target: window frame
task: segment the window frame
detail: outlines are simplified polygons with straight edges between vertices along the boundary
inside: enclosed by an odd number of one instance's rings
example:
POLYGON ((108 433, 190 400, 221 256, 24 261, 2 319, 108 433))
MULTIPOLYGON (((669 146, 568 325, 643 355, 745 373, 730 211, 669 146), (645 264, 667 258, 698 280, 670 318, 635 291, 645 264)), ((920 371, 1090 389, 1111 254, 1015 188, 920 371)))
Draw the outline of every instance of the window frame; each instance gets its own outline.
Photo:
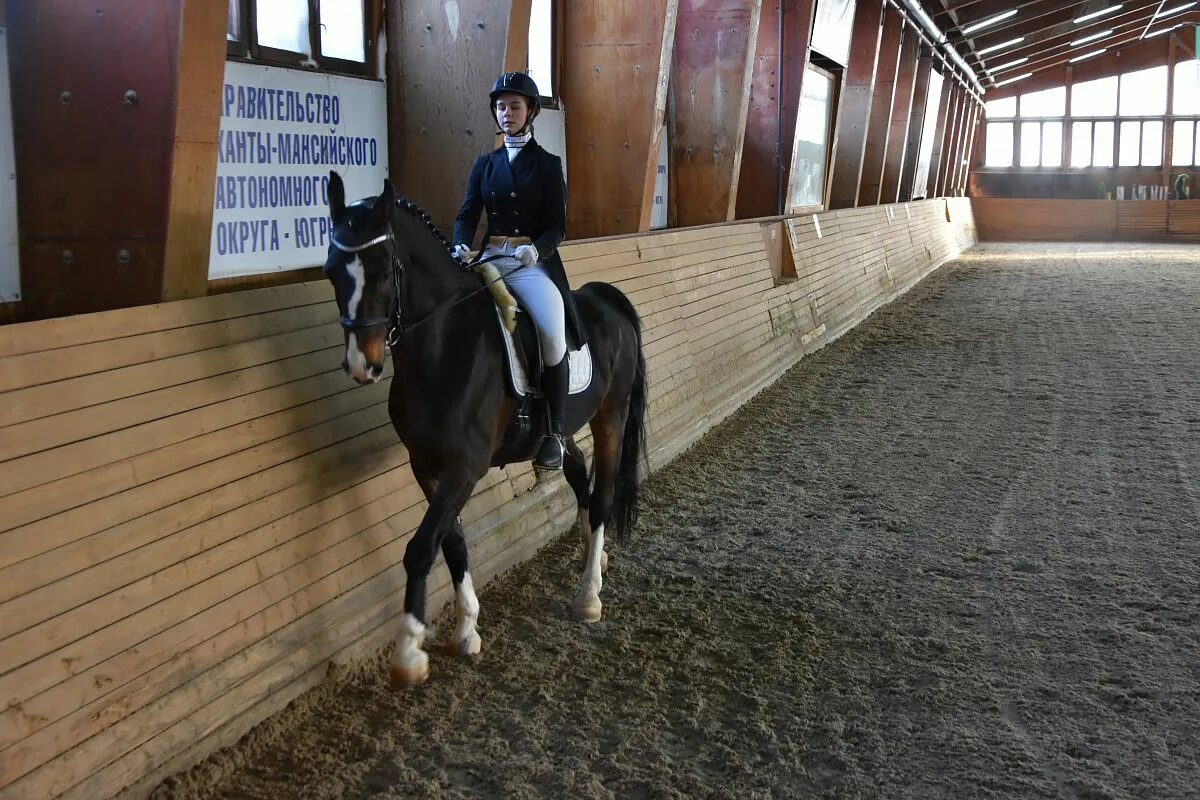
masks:
POLYGON ((311 56, 298 52, 265 46, 258 43, 257 36, 256 16, 257 0, 231 0, 238 8, 241 23, 240 40, 227 41, 226 56, 230 59, 251 63, 309 71, 333 73, 356 77, 376 78, 375 65, 371 63, 371 53, 367 33, 370 0, 363 0, 364 8, 362 37, 364 58, 363 62, 326 56, 321 53, 320 0, 306 0, 309 14, 308 34, 311 56))

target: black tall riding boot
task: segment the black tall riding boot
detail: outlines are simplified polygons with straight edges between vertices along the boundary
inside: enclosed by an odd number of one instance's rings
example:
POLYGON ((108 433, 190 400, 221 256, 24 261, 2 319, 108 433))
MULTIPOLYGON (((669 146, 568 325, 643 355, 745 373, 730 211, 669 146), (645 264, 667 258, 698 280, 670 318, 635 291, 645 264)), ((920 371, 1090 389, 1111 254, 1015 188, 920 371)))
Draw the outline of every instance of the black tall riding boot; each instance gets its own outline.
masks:
POLYGON ((543 439, 533 462, 536 469, 561 470, 565 453, 565 442, 563 434, 565 419, 565 407, 568 394, 569 376, 569 359, 565 356, 558 364, 551 367, 544 367, 541 383, 541 388, 547 399, 549 415, 549 432, 543 439))

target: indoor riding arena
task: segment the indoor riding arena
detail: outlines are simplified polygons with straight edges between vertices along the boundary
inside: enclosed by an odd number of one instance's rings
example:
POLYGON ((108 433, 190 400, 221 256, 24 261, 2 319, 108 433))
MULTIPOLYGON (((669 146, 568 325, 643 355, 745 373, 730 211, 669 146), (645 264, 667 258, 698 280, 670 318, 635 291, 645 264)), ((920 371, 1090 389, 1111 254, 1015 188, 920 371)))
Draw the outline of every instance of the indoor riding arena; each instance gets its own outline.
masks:
POLYGON ((1185 2, 909 0, 0 0, 0 444, 0 800, 535 798, 1185 799, 1200 787, 1200 4, 1185 2), (509 348, 501 308, 524 267, 552 284, 559 260, 575 296, 564 298, 571 394, 559 422, 545 327, 509 348), (561 470, 542 460, 562 425, 561 470))

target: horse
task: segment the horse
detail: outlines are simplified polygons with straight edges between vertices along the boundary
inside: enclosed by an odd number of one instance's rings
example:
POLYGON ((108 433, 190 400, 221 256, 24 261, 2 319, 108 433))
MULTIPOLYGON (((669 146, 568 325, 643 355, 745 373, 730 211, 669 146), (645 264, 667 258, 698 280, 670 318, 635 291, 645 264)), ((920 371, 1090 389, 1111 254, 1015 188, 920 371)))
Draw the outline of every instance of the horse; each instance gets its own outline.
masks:
MULTIPOLYGON (((332 171, 327 189, 332 238, 323 272, 332 284, 346 343, 342 370, 361 385, 379 381, 389 348, 394 368, 388 403, 389 417, 409 456, 412 471, 429 505, 404 554, 406 582, 403 620, 388 667, 392 690, 412 687, 427 680, 430 662, 423 647, 426 630, 426 580, 440 547, 453 580, 457 624, 448 649, 464 657, 479 654, 482 644, 476 628, 479 604, 468 568, 467 544, 458 514, 489 467, 531 460, 545 428, 545 421, 532 425, 524 438, 506 436, 519 402, 506 383, 502 335, 493 300, 478 277, 454 258, 449 243, 419 206, 397 195, 389 180, 379 195, 347 205, 343 181, 332 171)), ((567 400, 565 477, 576 498, 579 531, 584 543, 584 564, 573 609, 585 623, 602 618, 601 591, 606 525, 623 541, 636 524, 639 465, 645 458, 646 379, 640 319, 629 298, 611 284, 592 282, 573 292, 593 361, 591 387, 567 400), (593 471, 573 436, 587 423, 593 438, 593 471)))

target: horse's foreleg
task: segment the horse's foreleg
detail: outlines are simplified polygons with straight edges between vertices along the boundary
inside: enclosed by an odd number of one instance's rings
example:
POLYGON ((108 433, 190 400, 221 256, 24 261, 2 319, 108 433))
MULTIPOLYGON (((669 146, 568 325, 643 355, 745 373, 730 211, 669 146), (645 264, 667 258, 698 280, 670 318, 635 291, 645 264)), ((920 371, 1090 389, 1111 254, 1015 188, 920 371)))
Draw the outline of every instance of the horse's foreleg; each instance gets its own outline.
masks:
POLYGON ((481 640, 476 628, 476 624, 479 612, 479 603, 475 593, 471 576, 468 570, 468 558, 466 542, 460 522, 456 517, 443 537, 442 550, 451 575, 455 591, 455 605, 457 624, 451 645, 457 654, 465 656, 478 654, 481 649, 481 640))
POLYGON ((406 688, 420 684, 429 676, 428 656, 422 648, 426 630, 425 622, 426 580, 435 558, 442 537, 469 497, 474 482, 466 480, 452 481, 441 479, 438 483, 426 513, 415 534, 408 544, 403 561, 407 578, 405 597, 405 616, 390 664, 390 680, 393 689, 406 688))

